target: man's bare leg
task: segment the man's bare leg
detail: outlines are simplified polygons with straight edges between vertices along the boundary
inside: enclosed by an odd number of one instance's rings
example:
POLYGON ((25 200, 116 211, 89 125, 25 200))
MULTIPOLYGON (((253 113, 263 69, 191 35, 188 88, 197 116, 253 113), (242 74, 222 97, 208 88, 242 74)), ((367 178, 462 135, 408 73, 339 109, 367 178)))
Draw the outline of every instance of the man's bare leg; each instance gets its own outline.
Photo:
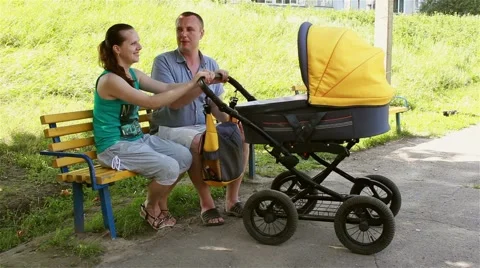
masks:
POLYGON ((226 210, 230 210, 230 208, 238 202, 240 201, 239 198, 240 185, 241 185, 243 178, 247 165, 249 154, 249 146, 246 142, 243 145, 243 159, 244 163, 243 170, 241 177, 241 178, 227 185, 226 198, 226 202, 225 206, 226 210))
MULTIPOLYGON (((202 135, 197 135, 192 142, 190 149, 192 153, 192 164, 188 172, 189 176, 197 191, 199 195, 201 209, 201 213, 216 207, 213 198, 212 198, 209 186, 203 181, 202 174, 202 168, 201 157, 199 153, 200 137, 202 135)), ((220 217, 209 220, 209 223, 215 223, 224 222, 224 218, 220 217)))

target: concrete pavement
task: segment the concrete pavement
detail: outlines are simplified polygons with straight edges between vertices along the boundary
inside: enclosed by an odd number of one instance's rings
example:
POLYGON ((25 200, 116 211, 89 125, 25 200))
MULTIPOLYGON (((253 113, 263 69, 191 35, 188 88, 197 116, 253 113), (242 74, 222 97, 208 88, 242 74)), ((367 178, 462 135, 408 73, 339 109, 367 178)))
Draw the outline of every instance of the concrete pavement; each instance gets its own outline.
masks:
MULTIPOLYGON (((368 256, 354 254, 344 248, 335 235, 332 222, 300 221, 296 231, 292 238, 278 246, 261 245, 246 232, 241 219, 227 217, 225 226, 205 227, 201 226, 199 218, 190 223, 182 222, 172 229, 161 231, 152 239, 138 243, 129 243, 114 254, 107 254, 99 267, 386 267, 480 267, 480 144, 478 140, 480 136, 480 124, 438 139, 410 138, 397 141, 365 151, 354 153, 340 164, 340 168, 355 176, 362 176, 370 174, 380 174, 393 180, 399 188, 402 195, 402 207, 395 219, 396 225, 395 237, 389 246, 379 253, 368 256)), ((351 183, 337 176, 331 175, 324 184, 343 192, 349 191, 351 183)), ((261 180, 256 184, 249 183, 243 190, 244 201, 252 193, 251 189, 256 188, 260 190, 268 188, 268 181, 261 180)))

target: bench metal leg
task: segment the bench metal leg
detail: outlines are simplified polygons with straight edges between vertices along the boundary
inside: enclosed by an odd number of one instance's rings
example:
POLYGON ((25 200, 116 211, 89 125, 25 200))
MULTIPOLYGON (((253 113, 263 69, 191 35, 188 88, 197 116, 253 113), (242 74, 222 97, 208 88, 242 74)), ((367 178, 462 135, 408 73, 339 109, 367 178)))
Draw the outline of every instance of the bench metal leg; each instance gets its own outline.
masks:
POLYGON ((80 183, 72 183, 73 198, 74 216, 74 222, 75 232, 78 233, 83 233, 84 231, 84 218, 83 197, 83 185, 80 183))
POLYGON ((109 191, 108 186, 105 187, 98 190, 99 192, 101 202, 101 206, 104 224, 105 228, 109 230, 112 239, 116 239, 116 230, 114 220, 113 211, 111 203, 111 199, 109 191))
POLYGON ((249 172, 248 174, 249 178, 253 179, 255 174, 255 155, 254 144, 249 144, 249 172))
POLYGON ((396 129, 398 134, 401 133, 401 126, 400 113, 396 113, 396 129))

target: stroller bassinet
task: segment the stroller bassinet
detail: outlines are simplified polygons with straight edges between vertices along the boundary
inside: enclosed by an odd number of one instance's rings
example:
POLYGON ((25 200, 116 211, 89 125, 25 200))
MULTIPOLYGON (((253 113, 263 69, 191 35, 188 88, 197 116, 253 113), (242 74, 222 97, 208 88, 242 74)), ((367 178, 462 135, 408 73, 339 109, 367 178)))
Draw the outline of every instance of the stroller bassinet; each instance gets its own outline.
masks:
MULTIPOLYGON (((358 37, 355 33, 348 29, 321 27, 313 26, 309 23, 304 23, 300 28, 298 36, 298 51, 300 67, 303 82, 307 88, 307 94, 260 101, 252 101, 236 105, 236 110, 278 141, 310 142, 319 140, 324 141, 355 139, 373 136, 386 132, 390 129, 388 121, 388 104, 393 96, 393 90, 385 79, 385 71, 383 65, 384 54, 382 50, 371 46, 358 37)), ((245 129, 246 142, 254 144, 271 143, 259 133, 247 125, 245 129)))

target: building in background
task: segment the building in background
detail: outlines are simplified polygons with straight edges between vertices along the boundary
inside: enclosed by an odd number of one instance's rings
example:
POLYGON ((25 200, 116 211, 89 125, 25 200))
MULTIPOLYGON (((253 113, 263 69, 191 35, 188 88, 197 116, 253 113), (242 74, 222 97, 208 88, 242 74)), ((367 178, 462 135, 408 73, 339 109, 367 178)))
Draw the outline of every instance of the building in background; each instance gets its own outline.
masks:
MULTIPOLYGON (((253 2, 279 6, 288 6, 310 7, 325 8, 329 8, 337 10, 370 10, 375 9, 375 1, 386 1, 384 0, 253 0, 253 2)), ((397 13, 411 14, 419 11, 420 5, 426 0, 394 0, 394 12, 397 13)))

